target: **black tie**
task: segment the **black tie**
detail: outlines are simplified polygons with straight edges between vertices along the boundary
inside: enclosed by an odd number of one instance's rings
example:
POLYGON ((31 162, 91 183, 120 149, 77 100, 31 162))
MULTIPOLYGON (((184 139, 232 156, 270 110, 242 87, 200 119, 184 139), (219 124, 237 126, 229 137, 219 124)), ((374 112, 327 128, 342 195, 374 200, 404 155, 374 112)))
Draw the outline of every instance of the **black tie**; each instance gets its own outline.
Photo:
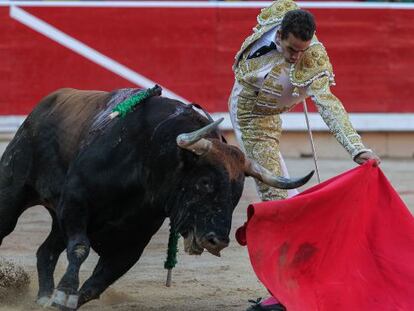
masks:
POLYGON ((262 55, 266 54, 271 51, 276 49, 276 45, 273 41, 268 45, 266 45, 261 47, 248 57, 247 59, 250 59, 262 56, 262 55))

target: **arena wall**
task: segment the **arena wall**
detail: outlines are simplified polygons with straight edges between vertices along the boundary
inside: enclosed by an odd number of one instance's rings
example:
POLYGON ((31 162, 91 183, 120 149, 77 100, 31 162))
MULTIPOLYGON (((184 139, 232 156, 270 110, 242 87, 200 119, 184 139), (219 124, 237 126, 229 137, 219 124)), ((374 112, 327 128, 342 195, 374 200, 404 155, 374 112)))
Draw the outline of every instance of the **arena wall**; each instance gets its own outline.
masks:
MULTIPOLYGON (((255 17, 260 9, 270 2, 181 2, 177 1, 147 2, 72 2, 0 1, 0 105, 0 131, 6 141, 38 101, 49 92, 62 87, 109 90, 125 87, 149 87, 156 83, 163 86, 165 95, 200 104, 209 111, 226 117, 225 130, 230 128, 227 112, 227 100, 233 81, 231 67, 235 53, 256 22, 255 17)), ((375 136, 375 146, 389 145, 414 132, 414 107, 411 94, 414 83, 413 32, 414 5, 393 3, 327 2, 299 2, 300 6, 309 9, 316 17, 318 25, 317 35, 327 48, 336 76, 337 85, 332 90, 343 102, 358 130, 365 136, 375 136)), ((290 136, 306 139, 305 124, 300 105, 284 117, 284 126, 290 136)), ((320 137, 325 135, 327 129, 309 101, 312 126, 320 137)), ((382 148, 385 155, 413 156, 414 151, 403 144, 395 154, 390 148, 382 148)))

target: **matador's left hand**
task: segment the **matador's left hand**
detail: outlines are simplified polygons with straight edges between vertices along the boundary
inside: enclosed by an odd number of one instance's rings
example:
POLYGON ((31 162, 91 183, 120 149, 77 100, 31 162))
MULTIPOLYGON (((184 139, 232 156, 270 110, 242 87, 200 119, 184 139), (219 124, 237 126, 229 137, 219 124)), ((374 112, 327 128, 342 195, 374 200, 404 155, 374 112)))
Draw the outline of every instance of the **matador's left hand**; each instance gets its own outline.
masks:
POLYGON ((356 156, 354 160, 356 163, 360 164, 360 165, 365 163, 370 160, 374 160, 375 162, 374 166, 378 166, 381 162, 381 159, 373 152, 369 151, 365 151, 356 156))

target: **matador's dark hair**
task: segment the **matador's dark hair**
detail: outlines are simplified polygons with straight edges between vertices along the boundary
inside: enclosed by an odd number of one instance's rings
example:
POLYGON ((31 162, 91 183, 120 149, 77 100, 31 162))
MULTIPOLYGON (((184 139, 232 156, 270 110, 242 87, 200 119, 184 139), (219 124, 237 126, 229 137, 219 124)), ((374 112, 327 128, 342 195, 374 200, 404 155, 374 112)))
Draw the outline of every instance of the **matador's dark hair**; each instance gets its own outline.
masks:
POLYGON ((288 11, 284 17, 281 24, 281 38, 286 39, 291 32, 295 37, 304 41, 309 41, 313 37, 316 27, 314 16, 310 12, 300 9, 288 11))

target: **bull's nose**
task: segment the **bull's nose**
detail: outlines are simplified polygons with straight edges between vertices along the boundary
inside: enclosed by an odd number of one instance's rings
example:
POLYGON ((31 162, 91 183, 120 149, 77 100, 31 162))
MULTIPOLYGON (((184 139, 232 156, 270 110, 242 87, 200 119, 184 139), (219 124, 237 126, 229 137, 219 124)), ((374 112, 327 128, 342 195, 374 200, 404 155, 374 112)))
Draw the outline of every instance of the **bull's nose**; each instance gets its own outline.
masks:
POLYGON ((208 250, 208 251, 214 255, 219 256, 220 256, 220 251, 229 245, 229 241, 230 242, 228 237, 225 237, 219 236, 213 232, 210 232, 204 236, 202 246, 208 250))

